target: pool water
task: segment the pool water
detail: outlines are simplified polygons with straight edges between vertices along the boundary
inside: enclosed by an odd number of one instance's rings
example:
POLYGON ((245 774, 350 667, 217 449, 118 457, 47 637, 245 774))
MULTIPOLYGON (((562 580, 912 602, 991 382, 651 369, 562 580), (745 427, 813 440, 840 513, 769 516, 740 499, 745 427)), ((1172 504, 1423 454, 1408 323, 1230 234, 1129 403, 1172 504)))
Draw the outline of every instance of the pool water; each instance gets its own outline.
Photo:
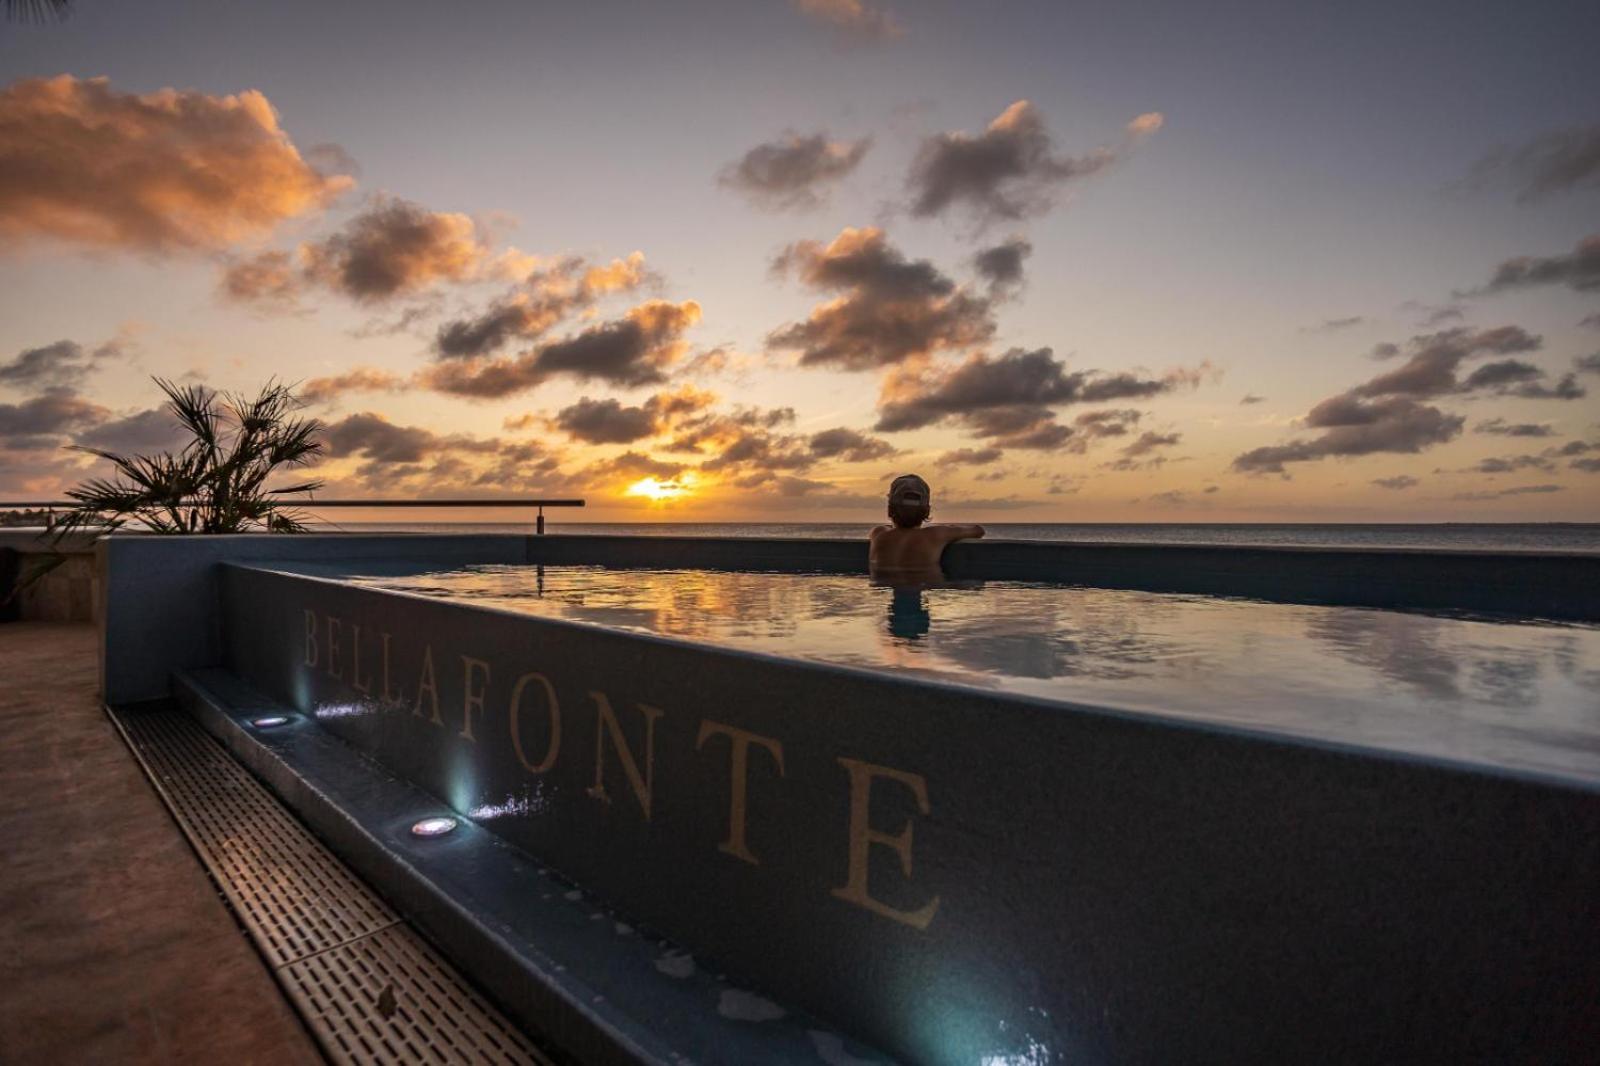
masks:
POLYGON ((1200 719, 1340 742, 1600 780, 1600 626, 1485 621, 1371 609, 1292 605, 1198 596, 998 581, 894 589, 856 575, 486 565, 424 574, 350 577, 355 583, 626 630, 1048 699, 1200 719))

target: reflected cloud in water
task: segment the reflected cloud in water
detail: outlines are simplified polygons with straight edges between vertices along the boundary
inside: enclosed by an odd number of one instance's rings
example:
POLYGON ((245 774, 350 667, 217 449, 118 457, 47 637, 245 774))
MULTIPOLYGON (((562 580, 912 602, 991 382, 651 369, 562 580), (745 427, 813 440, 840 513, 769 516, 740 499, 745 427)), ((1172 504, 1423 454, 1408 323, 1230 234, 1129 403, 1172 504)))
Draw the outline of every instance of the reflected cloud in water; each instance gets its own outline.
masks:
POLYGON ((1068 702, 1186 717, 1407 751, 1600 776, 1600 628, 1498 623, 1366 609, 1326 607, 1003 581, 882 585, 864 575, 559 567, 482 566, 410 577, 358 577, 358 582, 640 632, 1068 702))

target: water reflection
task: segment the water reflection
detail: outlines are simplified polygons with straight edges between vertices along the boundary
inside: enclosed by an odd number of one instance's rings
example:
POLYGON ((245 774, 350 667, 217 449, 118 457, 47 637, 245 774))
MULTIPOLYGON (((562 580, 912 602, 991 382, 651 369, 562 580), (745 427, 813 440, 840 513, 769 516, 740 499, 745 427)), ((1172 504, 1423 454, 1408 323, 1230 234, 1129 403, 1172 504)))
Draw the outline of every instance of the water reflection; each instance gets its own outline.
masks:
POLYGON ((1319 607, 1000 581, 880 585, 863 575, 637 570, 573 567, 488 566, 414 576, 362 578, 363 583, 494 605, 535 614, 1066 701, 1112 706, 1507 764, 1600 774, 1600 628, 1502 624, 1364 609, 1319 607))
POLYGON ((888 618, 888 630, 893 637, 915 640, 927 634, 931 627, 931 615, 926 605, 925 588, 920 585, 892 586, 888 618))

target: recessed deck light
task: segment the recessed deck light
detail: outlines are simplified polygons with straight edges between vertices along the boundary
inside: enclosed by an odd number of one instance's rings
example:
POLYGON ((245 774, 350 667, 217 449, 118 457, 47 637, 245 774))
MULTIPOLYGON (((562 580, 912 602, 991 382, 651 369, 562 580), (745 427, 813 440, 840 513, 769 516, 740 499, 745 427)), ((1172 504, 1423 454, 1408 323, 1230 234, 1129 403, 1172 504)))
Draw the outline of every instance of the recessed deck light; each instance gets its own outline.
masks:
POLYGON ((446 834, 454 830, 457 825, 457 819, 450 817, 431 817, 417 821, 411 828, 412 834, 421 837, 433 837, 446 834))
POLYGON ((270 728, 280 726, 286 724, 290 721, 289 717, 281 715, 271 715, 251 719, 250 724, 257 728, 270 728))

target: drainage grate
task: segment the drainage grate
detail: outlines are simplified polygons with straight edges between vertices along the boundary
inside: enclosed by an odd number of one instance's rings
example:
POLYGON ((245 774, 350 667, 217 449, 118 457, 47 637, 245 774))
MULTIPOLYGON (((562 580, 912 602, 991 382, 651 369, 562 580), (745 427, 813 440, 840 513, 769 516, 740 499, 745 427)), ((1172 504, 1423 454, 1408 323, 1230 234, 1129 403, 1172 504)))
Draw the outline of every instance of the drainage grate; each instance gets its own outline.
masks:
POLYGON ((526 1046, 520 1035, 466 990, 407 926, 397 925, 288 966, 286 986, 303 1015, 337 1044, 340 1058, 353 1063, 507 1063, 528 1061, 526 1046))
POLYGON ((112 717, 187 836, 329 1057, 339 1063, 550 1063, 525 1038, 461 980, 454 970, 315 838, 254 777, 192 719, 173 706, 111 710, 112 717))
POLYGON ((342 866, 267 790, 214 739, 179 710, 119 711, 117 718, 181 824, 272 966, 277 967, 396 923, 400 919, 342 866))

